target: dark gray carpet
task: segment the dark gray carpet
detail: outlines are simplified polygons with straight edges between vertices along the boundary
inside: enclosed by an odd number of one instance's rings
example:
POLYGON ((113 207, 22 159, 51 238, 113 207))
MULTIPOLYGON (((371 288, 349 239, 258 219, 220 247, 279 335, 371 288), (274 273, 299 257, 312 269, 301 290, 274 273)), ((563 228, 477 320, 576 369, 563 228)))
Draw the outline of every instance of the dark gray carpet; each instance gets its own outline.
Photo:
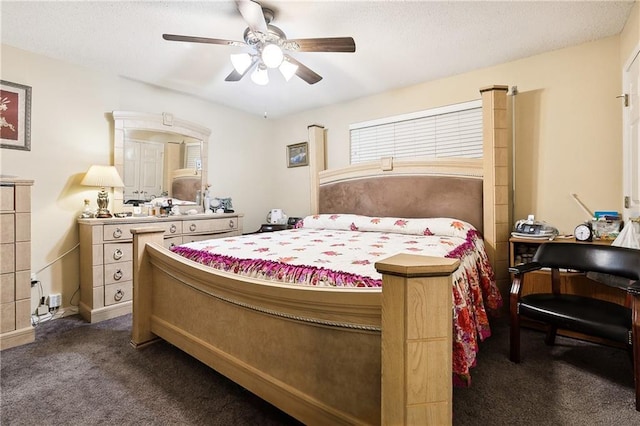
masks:
POLYGON ((464 389, 454 389, 454 425, 522 425, 640 425, 640 412, 635 411, 635 395, 632 362, 627 350, 593 344, 573 339, 558 337, 554 347, 545 346, 543 332, 523 329, 521 342, 521 364, 515 364, 509 361, 509 325, 504 322, 493 325, 493 336, 482 343, 477 367, 472 371, 472 387, 464 389))
POLYGON ((275 408, 178 349, 162 341, 140 351, 130 346, 131 315, 93 324, 88 324, 77 315, 44 323, 36 328, 36 342, 1 352, 1 425, 25 425, 46 424, 79 425, 120 424, 125 425, 275 425, 296 424, 294 420, 275 408))
MULTIPOLYGON (((121 424, 130 425, 296 425, 296 421, 169 344, 162 342, 139 351, 129 345, 131 316, 126 316, 95 324, 88 324, 76 315, 42 324, 36 328, 36 342, 0 352, 1 374, 1 425, 63 424, 69 425, 121 424)), ((473 372, 472 388, 454 390, 454 425, 625 425, 640 424, 640 413, 635 412, 632 367, 628 354, 622 350, 561 338, 553 349, 544 345, 542 333, 526 330, 523 335, 522 364, 516 365, 508 361, 508 329, 505 324, 495 323, 493 336, 482 344, 478 365, 473 372)))

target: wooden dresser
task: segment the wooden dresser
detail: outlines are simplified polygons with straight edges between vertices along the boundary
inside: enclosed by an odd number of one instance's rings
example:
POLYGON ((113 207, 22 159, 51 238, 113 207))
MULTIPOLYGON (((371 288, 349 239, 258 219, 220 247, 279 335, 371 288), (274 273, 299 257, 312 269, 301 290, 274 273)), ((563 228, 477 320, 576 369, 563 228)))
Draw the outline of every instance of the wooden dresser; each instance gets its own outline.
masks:
POLYGON ((140 217, 97 219, 78 219, 80 239, 80 313, 88 322, 97 322, 132 312, 132 258, 133 250, 131 228, 150 226, 163 227, 165 231, 165 247, 195 241, 241 235, 243 214, 232 214, 214 214, 183 215, 163 217, 140 217))
POLYGON ((15 178, 1 177, 0 182, 0 314, 0 350, 35 341, 34 329, 31 323, 31 188, 33 181, 15 178))

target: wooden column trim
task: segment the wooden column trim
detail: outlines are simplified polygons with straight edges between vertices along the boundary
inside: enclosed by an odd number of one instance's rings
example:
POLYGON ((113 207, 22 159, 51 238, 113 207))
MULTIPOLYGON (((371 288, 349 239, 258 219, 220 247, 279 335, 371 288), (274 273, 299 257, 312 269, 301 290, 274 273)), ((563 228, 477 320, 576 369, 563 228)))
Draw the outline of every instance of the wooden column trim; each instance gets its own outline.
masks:
POLYGON ((326 170, 325 143, 325 127, 316 124, 308 126, 308 145, 309 171, 310 175, 309 179, 310 191, 310 214, 317 214, 319 210, 319 172, 326 170))
POLYGON ((509 280, 508 269, 508 241, 510 230, 509 215, 511 203, 509 188, 509 159, 507 111, 507 98, 508 86, 495 85, 479 89, 482 97, 483 121, 483 162, 484 166, 483 179, 484 237, 487 254, 494 270, 498 286, 505 297, 508 293, 509 280))
POLYGON ((382 307, 382 344, 381 425, 409 425, 452 424, 452 418, 452 274, 459 265, 459 260, 453 259, 400 254, 374 264, 376 268, 383 276, 382 307))

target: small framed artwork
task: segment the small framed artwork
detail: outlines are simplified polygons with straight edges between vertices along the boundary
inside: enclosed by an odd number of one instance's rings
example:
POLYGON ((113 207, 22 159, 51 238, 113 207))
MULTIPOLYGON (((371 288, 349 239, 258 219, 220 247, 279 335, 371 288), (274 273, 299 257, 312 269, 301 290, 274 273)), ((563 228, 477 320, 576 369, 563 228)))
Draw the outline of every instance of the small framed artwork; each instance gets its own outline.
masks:
POLYGON ((0 148, 16 149, 30 151, 30 129, 31 107, 31 87, 2 80, 0 80, 0 148))
POLYGON ((293 144, 287 146, 287 167, 292 168, 290 167, 308 166, 308 142, 303 142, 301 143, 293 144))

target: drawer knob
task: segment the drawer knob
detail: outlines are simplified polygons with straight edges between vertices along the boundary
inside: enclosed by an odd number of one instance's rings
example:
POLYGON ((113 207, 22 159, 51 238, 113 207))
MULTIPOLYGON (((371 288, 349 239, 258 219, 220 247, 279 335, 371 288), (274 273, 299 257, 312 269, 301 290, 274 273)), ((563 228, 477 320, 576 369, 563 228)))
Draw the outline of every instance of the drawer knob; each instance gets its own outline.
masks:
POLYGON ((175 233, 177 230, 177 228, 175 224, 172 224, 169 229, 170 233, 175 233))
POLYGON ((114 280, 119 280, 123 277, 123 273, 121 269, 117 269, 119 270, 116 270, 113 276, 114 280))
POLYGON ((119 289, 115 292, 114 296, 114 300, 116 301, 120 301, 123 299, 124 295, 124 291, 120 289, 119 289))
POLYGON ((120 238, 122 235, 122 230, 120 228, 116 228, 114 232, 113 233, 113 237, 116 238, 120 238))
POLYGON ((190 231, 192 231, 192 232, 196 230, 196 228, 197 228, 195 223, 192 223, 189 227, 190 231))
POLYGON ((121 249, 116 249, 113 254, 114 261, 115 260, 119 260, 123 257, 123 253, 121 249))
POLYGON ((230 220, 229 221, 229 228, 232 229, 233 229, 235 224, 234 225, 234 220, 232 219, 230 220))

